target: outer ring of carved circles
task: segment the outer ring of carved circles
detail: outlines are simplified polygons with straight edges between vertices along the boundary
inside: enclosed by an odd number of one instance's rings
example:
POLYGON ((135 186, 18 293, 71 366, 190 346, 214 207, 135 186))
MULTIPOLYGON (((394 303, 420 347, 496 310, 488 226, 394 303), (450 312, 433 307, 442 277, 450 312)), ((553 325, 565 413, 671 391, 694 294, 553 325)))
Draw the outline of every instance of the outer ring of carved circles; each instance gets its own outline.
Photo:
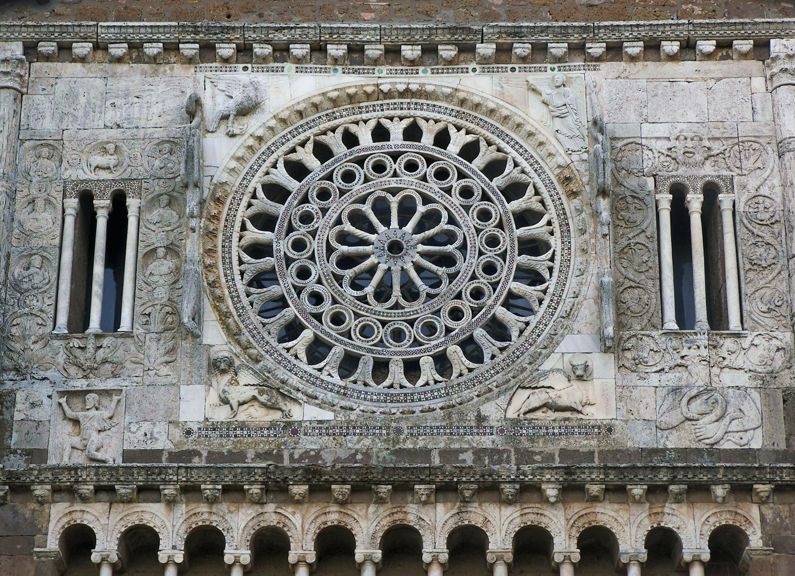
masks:
MULTIPOLYGON (((571 214, 560 190, 566 189, 568 194, 578 194, 582 189, 581 181, 552 140, 533 122, 504 110, 485 107, 483 98, 463 90, 442 88, 439 92, 427 91, 421 84, 410 89, 422 93, 422 99, 373 101, 396 94, 392 85, 382 91, 362 92, 365 96, 349 106, 344 102, 329 112, 317 112, 316 99, 303 101, 290 108, 296 114, 284 116, 256 131, 239 148, 234 160, 216 178, 203 226, 208 233, 203 240, 204 261, 208 266, 217 254, 220 277, 208 271, 208 285, 214 308, 232 313, 218 312, 228 334, 261 368, 298 389, 322 389, 337 395, 336 407, 354 408, 363 402, 378 405, 389 411, 388 407, 433 402, 440 407, 453 406, 446 399, 465 393, 473 398, 472 389, 479 388, 503 372, 538 366, 557 344, 564 325, 571 321, 574 308, 568 303, 565 309, 564 324, 554 323, 564 302, 574 301, 569 289, 573 282, 580 284, 582 279, 573 277, 572 253, 582 251, 589 228, 579 228, 579 239, 572 238, 571 214), (333 130, 349 118, 360 121, 408 114, 439 122, 449 122, 459 130, 464 126, 468 133, 498 144, 500 150, 511 155, 515 163, 532 176, 550 214, 555 243, 555 262, 540 306, 520 337, 489 363, 453 381, 416 390, 383 390, 327 381, 315 371, 295 364, 282 349, 271 344, 255 314, 247 313, 246 293, 230 289, 235 285, 236 265, 232 256, 238 248, 234 232, 240 229, 240 209, 255 176, 313 133, 333 130), (286 118, 306 118, 293 126, 286 123, 286 118), (536 153, 521 142, 542 146, 536 153), (541 339, 554 326, 552 339, 541 339), (445 103, 428 101, 444 97, 445 103), (511 127, 503 129, 502 122, 511 127)), ((343 100, 360 93, 350 89, 343 96, 343 100)), ((494 386, 498 387, 508 379, 497 378, 494 386)))

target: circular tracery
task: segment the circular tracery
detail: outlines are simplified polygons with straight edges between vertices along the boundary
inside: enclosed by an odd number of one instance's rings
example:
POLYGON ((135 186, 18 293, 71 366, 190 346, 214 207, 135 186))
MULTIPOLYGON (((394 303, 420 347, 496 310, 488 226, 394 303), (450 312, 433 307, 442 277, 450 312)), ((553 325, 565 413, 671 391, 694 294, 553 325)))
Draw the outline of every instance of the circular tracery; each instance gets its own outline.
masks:
POLYGON ((569 273, 571 249, 567 216, 552 178, 529 152, 523 154, 516 141, 496 127, 476 127, 463 113, 442 116, 427 103, 398 102, 386 115, 383 104, 338 110, 291 132, 293 144, 252 164, 240 185, 246 188, 229 203, 221 241, 226 286, 244 328, 267 356, 305 382, 368 401, 413 402, 443 397, 486 380, 526 353, 554 316, 569 273))

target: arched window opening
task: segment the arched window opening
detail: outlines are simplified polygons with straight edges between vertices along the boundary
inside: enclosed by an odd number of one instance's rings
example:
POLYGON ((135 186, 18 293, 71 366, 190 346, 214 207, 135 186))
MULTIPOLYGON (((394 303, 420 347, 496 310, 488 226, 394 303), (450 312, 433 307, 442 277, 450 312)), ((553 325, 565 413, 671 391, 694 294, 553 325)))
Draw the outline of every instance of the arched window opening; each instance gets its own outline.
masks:
POLYGON ((710 560, 706 567, 706 576, 739 576, 743 573, 740 568, 741 561, 749 542, 747 535, 738 527, 730 525, 725 525, 717 528, 711 533, 708 543, 710 554, 710 560))
POLYGON ((725 330, 729 328, 727 303, 725 258, 724 247, 723 228, 721 218, 721 211, 718 197, 721 191, 717 184, 713 182, 706 182, 703 188, 702 227, 704 238, 705 264, 705 277, 707 300, 707 315, 710 328, 714 330, 725 330))
POLYGON ((449 567, 444 576, 488 576, 490 572, 486 559, 486 554, 489 544, 487 534, 481 529, 474 526, 459 526, 452 531, 447 539, 447 546, 449 553, 449 567))
MULTIPOLYGON (((69 333, 83 333, 88 327, 90 304, 90 294, 92 282, 92 268, 96 226, 96 218, 93 206, 93 195, 88 191, 82 191, 78 198, 77 214, 75 218, 71 268, 71 280, 67 327, 69 333)), ((67 265, 62 261, 61 266, 67 265)))
POLYGON ((66 569, 62 576, 83 576, 96 573, 97 568, 91 561, 91 552, 96 546, 96 535, 90 527, 82 524, 77 524, 67 527, 59 538, 59 547, 66 569))
POLYGON ((514 560, 511 571, 512 576, 551 576, 559 574, 558 569, 552 566, 552 554, 554 545, 552 536, 547 530, 536 526, 527 526, 520 529, 513 538, 513 546, 514 560))
POLYGON ((673 530, 663 527, 658 527, 650 530, 645 539, 645 546, 648 556, 643 571, 644 576, 672 576, 679 573, 687 573, 681 565, 682 546, 680 538, 673 530))
POLYGON ((692 251, 690 231, 690 221, 688 209, 686 205, 687 188, 681 184, 673 184, 671 188, 672 201, 671 206, 671 242, 673 262, 674 296, 675 300, 676 320, 679 329, 686 330, 692 330, 695 326, 695 310, 692 251))
POLYGON ((228 573, 228 568, 224 563, 225 538, 223 534, 218 528, 211 526, 200 526, 191 531, 185 542, 185 561, 187 568, 183 576, 211 576, 228 573))
POLYGON ((120 539, 119 550, 126 576, 160 576, 163 572, 163 568, 158 559, 158 551, 160 547, 160 540, 156 531, 152 527, 138 525, 130 528, 125 531, 120 539))
POLYGON ((577 546, 580 551, 581 558, 576 570, 577 576, 612 576, 620 572, 618 561, 618 543, 616 537, 609 529, 599 526, 593 526, 584 530, 578 537, 577 546))
POLYGON ((415 528, 408 526, 395 526, 387 530, 382 537, 380 548, 383 554, 383 567, 378 571, 379 576, 424 576, 427 571, 423 568, 422 555, 422 538, 420 534, 415 528))
POLYGON ((259 576, 285 576, 292 575, 293 571, 288 561, 288 556, 290 548, 289 536, 282 529, 275 527, 266 527, 257 531, 252 538, 250 545, 252 556, 251 574, 259 576))
POLYGON ((104 263, 104 276, 100 326, 103 332, 113 332, 119 329, 121 318, 121 311, 127 229, 128 218, 126 204, 126 199, 123 193, 115 193, 112 199, 108 223, 107 242, 104 263))
POLYGON ((322 529, 316 538, 315 545, 317 561, 315 576, 357 576, 359 572, 354 557, 356 545, 354 536, 349 530, 340 526, 332 526, 322 529))

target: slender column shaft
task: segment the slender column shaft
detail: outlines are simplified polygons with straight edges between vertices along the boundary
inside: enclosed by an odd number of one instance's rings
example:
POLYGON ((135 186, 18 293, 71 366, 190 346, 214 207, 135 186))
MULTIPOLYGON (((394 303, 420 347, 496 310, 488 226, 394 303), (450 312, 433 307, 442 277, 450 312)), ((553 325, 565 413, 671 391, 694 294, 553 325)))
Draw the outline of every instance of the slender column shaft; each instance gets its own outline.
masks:
POLYGON ((720 210, 721 208, 725 277, 729 326, 730 330, 742 330, 738 270, 734 221, 733 214, 734 196, 730 194, 721 194, 719 198, 720 210))
POLYGON ((309 576, 310 572, 309 567, 309 563, 300 561, 295 563, 294 572, 295 576, 309 576))
POLYGON ((642 572, 642 566, 640 562, 636 560, 632 560, 627 563, 627 576, 641 576, 642 572))
POLYGON ((574 576, 574 570, 575 566, 574 563, 569 560, 565 560, 559 564, 559 572, 560 576, 574 576))
POLYGON ((102 561, 99 566, 99 576, 113 576, 113 566, 110 562, 106 561, 102 561))
POLYGON ((659 243, 661 278, 661 289, 662 309, 663 329, 670 330, 677 330, 678 326, 676 322, 675 309, 672 241, 671 232, 671 208, 672 194, 660 194, 656 196, 658 213, 659 231, 659 243))
POLYGON ((493 565, 493 573, 492 571, 493 576, 508 576, 508 566, 505 561, 501 560, 496 560, 493 565))
POLYGON ((689 576, 705 576, 705 570, 704 563, 699 560, 694 560, 688 563, 689 576))
POLYGON ((96 212, 96 229, 93 262, 91 297, 88 332, 101 332, 100 325, 104 284, 104 275, 107 234, 107 225, 110 206, 110 202, 106 200, 95 200, 94 205, 96 212))
POLYGON ((707 314, 706 284, 703 235, 701 221, 701 211, 703 200, 703 195, 689 193, 686 199, 687 207, 689 212, 694 289, 695 321, 695 330, 709 330, 707 314))
POLYGON ((438 560, 434 560, 428 563, 427 570, 428 576, 443 576, 444 572, 444 567, 438 560))
POLYGON ((376 576, 377 571, 377 567, 375 563, 371 560, 365 560, 361 563, 360 572, 361 576, 376 576))
POLYGON ((70 301, 74 246, 75 222, 78 209, 78 199, 64 199, 64 213, 63 232, 61 248, 59 277, 57 299, 55 333, 65 333, 69 331, 67 327, 70 301))
POLYGON ((132 330, 133 309, 134 305, 138 234, 138 223, 141 203, 139 199, 127 199, 127 205, 128 215, 123 284, 121 317, 119 331, 128 332, 132 330))
POLYGON ((230 572, 230 576, 243 576, 244 572, 244 568, 242 564, 236 562, 231 565, 230 572))
POLYGON ((178 576, 178 565, 173 561, 169 561, 165 564, 164 571, 164 576, 178 576))

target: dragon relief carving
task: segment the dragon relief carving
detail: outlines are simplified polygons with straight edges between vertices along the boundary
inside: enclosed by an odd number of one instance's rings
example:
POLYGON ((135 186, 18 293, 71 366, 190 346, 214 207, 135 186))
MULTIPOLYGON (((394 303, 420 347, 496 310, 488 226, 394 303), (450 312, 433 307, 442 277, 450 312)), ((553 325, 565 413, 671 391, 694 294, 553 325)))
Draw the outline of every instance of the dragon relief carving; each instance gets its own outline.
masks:
POLYGON ((277 389, 271 384, 264 381, 262 377, 245 364, 238 363, 230 352, 224 349, 215 350, 210 360, 210 384, 208 388, 207 403, 208 418, 212 420, 257 420, 262 421, 288 419, 300 419, 301 415, 300 403, 296 399, 277 389))

